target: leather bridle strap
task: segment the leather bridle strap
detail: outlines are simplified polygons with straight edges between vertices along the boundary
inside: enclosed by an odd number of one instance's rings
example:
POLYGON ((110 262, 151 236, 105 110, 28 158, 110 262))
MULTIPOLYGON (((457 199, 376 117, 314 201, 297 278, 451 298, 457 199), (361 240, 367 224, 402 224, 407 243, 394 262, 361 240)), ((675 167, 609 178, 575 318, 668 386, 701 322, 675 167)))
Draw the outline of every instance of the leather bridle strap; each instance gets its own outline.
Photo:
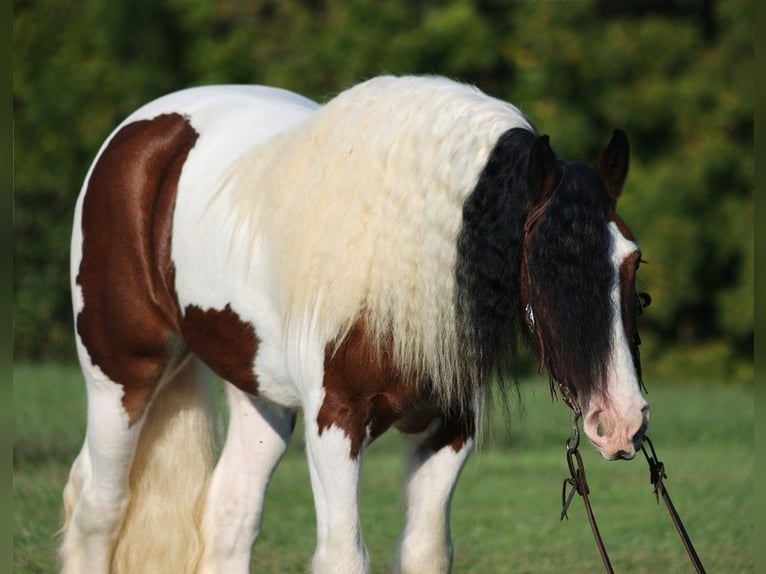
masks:
POLYGON ((578 449, 580 436, 579 423, 582 416, 581 410, 574 394, 568 385, 559 383, 559 388, 565 402, 573 411, 573 423, 574 435, 568 439, 566 444, 567 452, 567 462, 570 473, 570 477, 564 480, 562 487, 562 501, 561 520, 568 518, 567 511, 576 492, 582 497, 588 519, 606 573, 614 574, 614 570, 612 566, 597 524, 589 498, 589 487, 587 483, 583 461, 578 449), (566 493, 568 484, 571 492, 566 493))
POLYGON ((658 460, 654 447, 649 437, 644 435, 644 443, 641 449, 645 456, 650 468, 650 480, 654 488, 654 493, 659 505, 659 496, 661 495, 671 517, 671 519, 683 543, 689 557, 697 572, 701 574, 705 574, 705 569, 675 508, 664 484, 664 480, 667 476, 662 462, 658 460), (646 444, 648 444, 651 451, 651 456, 646 449, 646 444))

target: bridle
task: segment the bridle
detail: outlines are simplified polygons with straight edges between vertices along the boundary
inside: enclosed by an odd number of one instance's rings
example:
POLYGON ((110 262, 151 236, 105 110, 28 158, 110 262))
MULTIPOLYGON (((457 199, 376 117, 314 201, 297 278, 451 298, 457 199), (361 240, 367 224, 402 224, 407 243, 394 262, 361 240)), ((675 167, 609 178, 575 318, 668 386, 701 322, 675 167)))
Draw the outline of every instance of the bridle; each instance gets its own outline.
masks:
MULTIPOLYGON (((530 335, 536 337, 536 342, 539 358, 538 372, 542 373, 546 366, 552 372, 550 364, 546 365, 545 347, 541 331, 537 327, 534 310, 530 298, 533 291, 532 280, 529 270, 528 259, 528 253, 533 232, 551 204, 554 194, 551 194, 545 201, 535 207, 527 216, 524 226, 521 254, 521 279, 523 283, 526 279, 527 296, 525 297, 527 301, 524 310, 524 320, 530 335)), ((552 394, 555 392, 552 387, 552 394)))
MULTIPOLYGON (((586 478, 584 466, 579 449, 580 430, 579 423, 582 417, 582 412, 570 386, 566 383, 558 382, 559 390, 564 401, 573 412, 572 422, 574 433, 566 442, 566 456, 570 476, 564 480, 562 487, 562 506, 560 519, 568 518, 567 511, 576 493, 582 497, 589 523, 606 572, 613 573, 614 571, 597 525, 589 497, 590 491, 586 478)), ((644 435, 641 449, 647 461, 650 471, 650 481, 654 488, 655 497, 658 505, 661 496, 696 572, 704 574, 705 570, 679 515, 673 504, 664 482, 667 477, 664 464, 659 460, 653 444, 648 435, 644 435), (650 452, 645 448, 648 443, 650 452)))
MULTIPOLYGON (((579 424, 582 418, 582 411, 577 399, 576 391, 569 383, 559 377, 552 365, 546 358, 544 340, 537 324, 533 306, 529 299, 532 292, 532 281, 529 273, 527 255, 532 233, 550 205, 553 194, 546 200, 529 213, 525 222, 521 256, 522 280, 526 279, 528 292, 524 313, 524 321, 531 337, 535 337, 539 358, 539 373, 547 366, 550 379, 552 396, 556 396, 556 386, 563 401, 572 411, 573 435, 566 440, 566 458, 570 476, 562 482, 562 504, 560 520, 568 519, 568 509, 576 493, 582 497, 588 519, 605 571, 610 573, 614 571, 598 527, 589 497, 590 491, 587 481, 582 457, 579 450, 580 436, 579 424)), ((698 573, 705 574, 705 569, 673 504, 664 482, 667 477, 664 464, 658 459, 653 443, 645 433, 642 440, 641 450, 647 461, 650 472, 650 481, 654 488, 655 497, 658 505, 661 496, 692 563, 698 573), (650 452, 645 448, 648 443, 650 452)), ((651 300, 647 293, 637 293, 637 314, 641 314, 651 300)), ((647 393, 643 380, 639 377, 640 387, 647 393)), ((640 341, 636 333, 636 351, 640 341)))

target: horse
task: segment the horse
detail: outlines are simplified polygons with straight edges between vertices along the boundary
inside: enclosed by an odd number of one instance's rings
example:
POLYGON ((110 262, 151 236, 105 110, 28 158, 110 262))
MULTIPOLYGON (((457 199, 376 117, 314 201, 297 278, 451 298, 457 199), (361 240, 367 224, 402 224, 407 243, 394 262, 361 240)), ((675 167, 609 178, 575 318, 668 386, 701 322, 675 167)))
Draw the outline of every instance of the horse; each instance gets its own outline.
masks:
POLYGON ((391 564, 394 572, 422 574, 451 571, 450 502, 464 463, 475 445, 485 404, 498 381, 515 380, 521 343, 529 346, 553 381, 564 382, 582 409, 584 433, 606 460, 633 458, 649 422, 649 407, 642 394, 636 318, 643 304, 634 284, 642 255, 635 237, 615 209, 628 172, 629 147, 626 135, 617 129, 594 164, 563 160, 518 108, 466 84, 434 76, 380 76, 357 84, 320 105, 302 96, 274 87, 237 85, 195 87, 158 98, 129 115, 107 138, 89 169, 76 203, 71 244, 71 284, 77 353, 87 389, 87 431, 64 488, 64 523, 59 551, 64 573, 149 572, 243 573, 249 570, 252 547, 259 533, 266 488, 292 434, 299 409, 305 420, 305 444, 316 513, 316 546, 311 565, 313 573, 365 573, 371 571, 358 511, 359 476, 364 448, 392 426, 404 436, 408 460, 404 486, 406 523, 391 564), (210 374, 222 380, 230 419, 220 454, 214 450, 210 374))

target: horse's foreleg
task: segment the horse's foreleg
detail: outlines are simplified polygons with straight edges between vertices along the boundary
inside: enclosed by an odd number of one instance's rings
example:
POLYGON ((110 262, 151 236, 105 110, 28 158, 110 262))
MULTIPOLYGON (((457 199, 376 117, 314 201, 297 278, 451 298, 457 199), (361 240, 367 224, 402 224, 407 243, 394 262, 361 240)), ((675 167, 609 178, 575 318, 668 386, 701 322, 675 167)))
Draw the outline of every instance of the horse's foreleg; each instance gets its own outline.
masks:
POLYGON ((312 565, 314 574, 364 574, 369 572, 369 558, 363 539, 359 514, 358 497, 361 451, 352 457, 351 441, 346 432, 334 425, 320 429, 315 416, 306 411, 306 445, 317 518, 317 546, 312 565))
POLYGON ((109 572, 113 549, 128 502, 128 476, 141 425, 140 419, 131 424, 122 402, 123 388, 95 370, 85 373, 88 395, 88 423, 85 443, 72 468, 64 494, 66 519, 60 553, 65 573, 81 573, 96 574, 109 572))
POLYGON ((450 508, 452 496, 461 471, 474 443, 473 425, 466 425, 455 420, 445 419, 434 434, 409 436, 410 448, 405 485, 407 519, 391 569, 398 574, 443 574, 451 571, 453 552, 450 531, 450 508))
POLYGON ((225 383, 230 416, 225 445, 213 474, 207 496, 203 518, 204 553, 200 572, 205 574, 222 573, 249 573, 251 550, 260 528, 265 492, 274 470, 285 451, 293 429, 294 415, 290 410, 244 393, 229 383, 225 383))

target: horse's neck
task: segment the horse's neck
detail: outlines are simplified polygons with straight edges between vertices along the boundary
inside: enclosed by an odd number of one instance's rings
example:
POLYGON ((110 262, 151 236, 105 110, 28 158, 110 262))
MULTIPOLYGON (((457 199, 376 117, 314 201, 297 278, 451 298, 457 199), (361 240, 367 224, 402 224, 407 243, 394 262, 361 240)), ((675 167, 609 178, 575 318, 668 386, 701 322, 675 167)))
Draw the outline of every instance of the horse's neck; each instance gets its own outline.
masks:
POLYGON ((437 378, 450 379, 457 344, 454 311, 454 270, 463 206, 500 134, 513 127, 529 127, 523 118, 506 104, 472 92, 453 94, 416 85, 419 89, 382 93, 341 95, 301 124, 252 149, 237 166, 229 191, 237 229, 248 230, 245 241, 266 243, 285 316, 312 316, 319 325, 342 329, 365 308, 374 330, 391 332, 406 347, 396 351, 402 364, 422 367, 437 378))

